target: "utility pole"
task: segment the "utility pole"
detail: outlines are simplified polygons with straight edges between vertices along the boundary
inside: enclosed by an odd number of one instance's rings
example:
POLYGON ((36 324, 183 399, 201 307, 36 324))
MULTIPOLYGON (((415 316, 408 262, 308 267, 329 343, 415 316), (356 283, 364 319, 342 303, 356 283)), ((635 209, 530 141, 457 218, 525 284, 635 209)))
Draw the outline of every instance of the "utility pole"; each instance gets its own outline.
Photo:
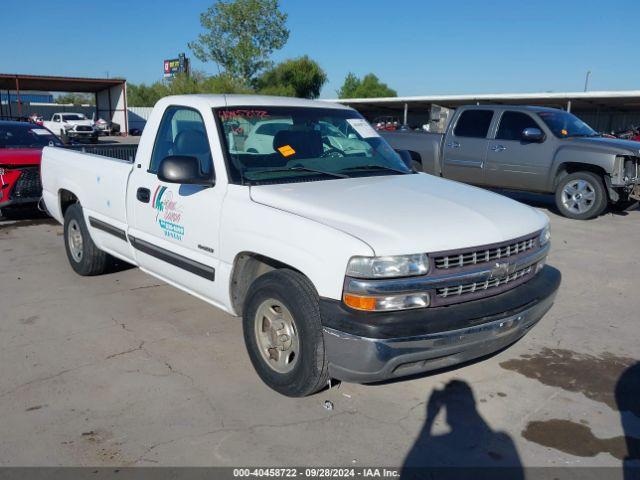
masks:
POLYGON ((591 71, 589 69, 586 74, 585 80, 584 91, 585 92, 589 91, 588 90, 589 80, 591 75, 591 71))

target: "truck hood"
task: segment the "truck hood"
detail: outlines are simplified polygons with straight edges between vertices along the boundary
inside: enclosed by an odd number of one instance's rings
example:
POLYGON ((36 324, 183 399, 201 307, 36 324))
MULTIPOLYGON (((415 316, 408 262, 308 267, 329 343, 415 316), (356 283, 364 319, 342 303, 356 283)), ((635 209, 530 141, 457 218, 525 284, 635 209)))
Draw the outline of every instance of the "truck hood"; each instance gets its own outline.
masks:
POLYGON ((614 151, 617 154, 640 156, 640 142, 629 140, 608 138, 604 137, 576 137, 567 139, 571 144, 575 145, 584 146, 590 148, 598 148, 608 152, 614 151))
POLYGON ((365 177, 289 184, 251 186, 250 198, 255 202, 310 219, 357 237, 371 247, 377 255, 389 255, 439 251, 483 245, 514 239, 542 229, 549 222, 545 215, 532 208, 500 195, 477 188, 425 174, 365 177))
POLYGON ((18 166, 39 165, 41 161, 42 148, 26 149, 1 148, 0 151, 0 165, 13 166, 18 166))

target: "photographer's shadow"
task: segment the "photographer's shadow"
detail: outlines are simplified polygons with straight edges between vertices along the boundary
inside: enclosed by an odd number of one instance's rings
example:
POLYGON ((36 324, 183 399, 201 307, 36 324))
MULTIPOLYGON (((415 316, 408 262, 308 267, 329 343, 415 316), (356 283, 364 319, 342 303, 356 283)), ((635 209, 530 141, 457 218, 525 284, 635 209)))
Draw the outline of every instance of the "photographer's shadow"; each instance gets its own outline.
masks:
POLYGON ((455 476, 455 472, 461 473, 459 467, 473 468, 477 478, 483 478, 476 469, 486 467, 485 472, 493 478, 507 478, 520 479, 524 477, 521 461, 513 440, 507 433, 492 430, 477 410, 473 391, 466 382, 459 380, 452 380, 441 390, 434 390, 428 401, 425 423, 415 443, 404 460, 402 478, 422 478, 427 471, 423 467, 436 468, 446 477, 447 472, 455 476), (432 432, 438 414, 442 409, 445 413, 445 417, 449 432, 438 434, 432 432))

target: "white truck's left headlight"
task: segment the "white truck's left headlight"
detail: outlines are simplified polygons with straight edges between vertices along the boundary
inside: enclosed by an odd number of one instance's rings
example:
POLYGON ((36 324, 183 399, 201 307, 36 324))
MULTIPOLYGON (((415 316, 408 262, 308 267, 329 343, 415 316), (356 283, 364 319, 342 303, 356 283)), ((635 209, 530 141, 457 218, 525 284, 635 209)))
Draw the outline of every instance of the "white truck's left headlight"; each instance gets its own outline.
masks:
POLYGON ((347 271, 348 276, 359 278, 367 278, 372 279, 414 276, 427 274, 429 270, 429 257, 425 254, 412 254, 408 255, 386 256, 373 257, 357 256, 351 258, 348 264, 347 271))

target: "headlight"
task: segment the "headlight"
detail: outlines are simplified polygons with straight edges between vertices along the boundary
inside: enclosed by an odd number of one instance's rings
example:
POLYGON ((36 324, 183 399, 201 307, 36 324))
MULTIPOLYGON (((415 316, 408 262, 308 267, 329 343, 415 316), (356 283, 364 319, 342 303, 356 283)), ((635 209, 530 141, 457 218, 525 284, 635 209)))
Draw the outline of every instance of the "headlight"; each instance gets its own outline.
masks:
POLYGON ((361 278, 384 278, 414 276, 426 274, 429 270, 429 260, 427 254, 413 254, 407 255, 372 257, 357 256, 350 259, 347 269, 347 275, 352 277, 361 278))
POLYGON ((430 297, 428 292, 420 292, 418 293, 412 293, 387 296, 363 296, 346 293, 343 296, 343 300, 346 305, 352 308, 365 311, 389 311, 422 308, 428 307, 430 303, 430 297))
POLYGON ((540 234, 539 239, 539 244, 541 247, 545 245, 549 242, 551 237, 550 233, 550 229, 549 225, 545 226, 545 227, 540 234))

